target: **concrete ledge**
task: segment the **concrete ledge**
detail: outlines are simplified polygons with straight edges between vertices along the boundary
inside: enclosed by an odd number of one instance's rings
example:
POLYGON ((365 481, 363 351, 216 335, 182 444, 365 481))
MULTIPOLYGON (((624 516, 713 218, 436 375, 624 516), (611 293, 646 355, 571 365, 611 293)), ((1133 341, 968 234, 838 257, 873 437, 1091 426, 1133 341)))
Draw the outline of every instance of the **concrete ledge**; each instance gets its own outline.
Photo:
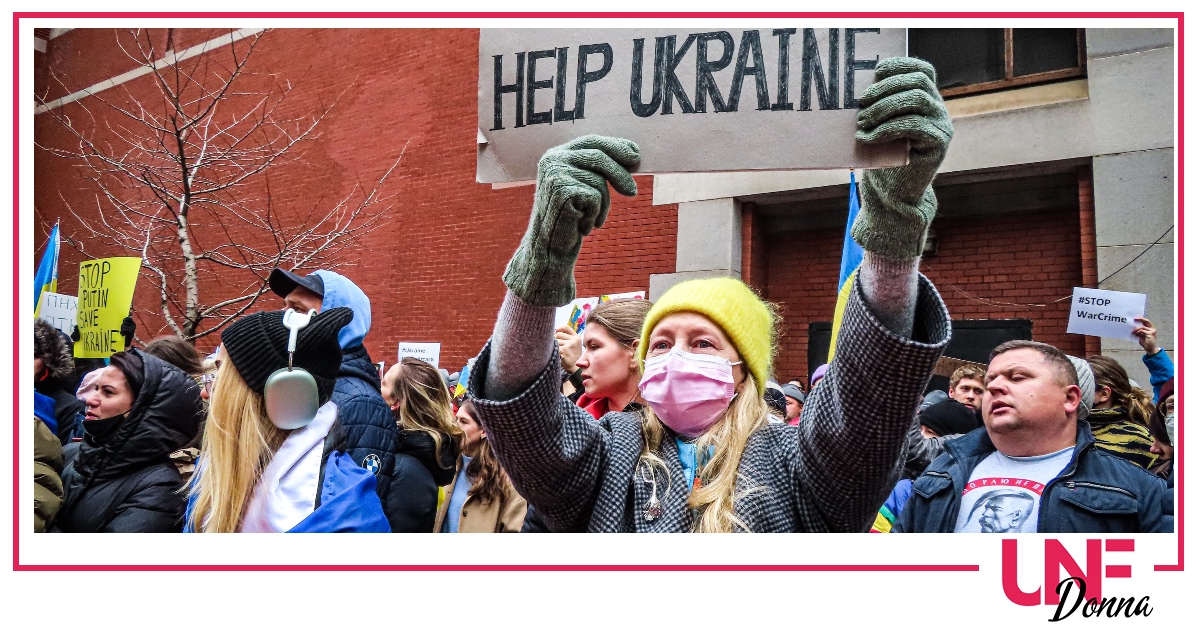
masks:
POLYGON ((1086 32, 1088 58, 1102 58, 1154 49, 1174 46, 1174 29, 1168 28, 1088 28, 1086 32))
POLYGON ((1059 83, 1033 86, 953 99, 946 101, 946 107, 952 118, 958 118, 976 115, 1034 107, 1085 99, 1089 97, 1087 78, 1059 83))

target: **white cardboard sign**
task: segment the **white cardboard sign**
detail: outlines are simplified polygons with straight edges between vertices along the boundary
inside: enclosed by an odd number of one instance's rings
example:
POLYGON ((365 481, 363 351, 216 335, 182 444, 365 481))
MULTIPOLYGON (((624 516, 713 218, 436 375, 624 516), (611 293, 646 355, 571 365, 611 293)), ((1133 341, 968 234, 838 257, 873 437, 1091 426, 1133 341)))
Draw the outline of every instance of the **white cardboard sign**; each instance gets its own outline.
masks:
POLYGON ((484 184, 534 181, 540 156, 548 149, 589 133, 616 136, 636 141, 641 151, 640 173, 852 168, 903 165, 907 159, 906 142, 871 147, 854 141, 859 96, 874 80, 873 70, 878 59, 906 55, 906 29, 850 28, 802 28, 798 28, 550 29, 483 29, 480 34, 477 181, 484 184))
POLYGON ((566 305, 557 307, 556 311, 554 324, 556 329, 564 325, 569 325, 579 333, 582 329, 588 313, 599 303, 599 298, 595 297, 587 297, 585 298, 577 298, 566 305))
POLYGON ((439 367, 440 351, 441 343, 400 342, 398 346, 398 360, 411 356, 431 364, 435 367, 439 367))
POLYGON ((77 322, 77 309, 78 297, 44 291, 41 294, 39 309, 39 318, 48 322, 67 335, 71 334, 77 322))
POLYGON ((1143 317, 1145 313, 1146 294, 1075 287, 1072 296, 1070 316, 1067 329, 1069 333, 1089 335, 1133 341, 1139 341, 1131 332, 1140 325, 1134 321, 1134 317, 1143 317))

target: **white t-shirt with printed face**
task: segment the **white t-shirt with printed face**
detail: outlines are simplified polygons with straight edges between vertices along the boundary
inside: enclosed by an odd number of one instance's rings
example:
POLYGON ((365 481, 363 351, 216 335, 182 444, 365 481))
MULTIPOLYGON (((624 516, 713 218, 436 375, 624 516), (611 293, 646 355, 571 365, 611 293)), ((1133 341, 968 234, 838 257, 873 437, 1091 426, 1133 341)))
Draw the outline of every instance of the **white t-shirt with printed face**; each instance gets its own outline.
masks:
POLYGON ((1009 457, 996 451, 981 461, 972 472, 970 480, 965 486, 954 533, 1033 533, 1037 531, 1038 514, 1042 492, 1047 484, 1062 472, 1070 462, 1074 450, 1073 446, 1051 454, 1029 457, 1009 457))

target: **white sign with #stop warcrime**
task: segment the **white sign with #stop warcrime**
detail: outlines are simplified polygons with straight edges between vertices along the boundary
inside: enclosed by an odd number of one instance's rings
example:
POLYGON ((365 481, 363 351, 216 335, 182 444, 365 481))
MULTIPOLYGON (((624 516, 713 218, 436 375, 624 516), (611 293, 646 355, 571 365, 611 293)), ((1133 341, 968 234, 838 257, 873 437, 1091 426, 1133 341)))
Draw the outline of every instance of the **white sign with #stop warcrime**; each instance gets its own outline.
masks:
POLYGON ((1067 329, 1068 333, 1098 336, 1137 342, 1138 338, 1133 335, 1133 330, 1140 326, 1134 319, 1145 315, 1146 294, 1113 291, 1075 287, 1072 296, 1070 316, 1067 329))

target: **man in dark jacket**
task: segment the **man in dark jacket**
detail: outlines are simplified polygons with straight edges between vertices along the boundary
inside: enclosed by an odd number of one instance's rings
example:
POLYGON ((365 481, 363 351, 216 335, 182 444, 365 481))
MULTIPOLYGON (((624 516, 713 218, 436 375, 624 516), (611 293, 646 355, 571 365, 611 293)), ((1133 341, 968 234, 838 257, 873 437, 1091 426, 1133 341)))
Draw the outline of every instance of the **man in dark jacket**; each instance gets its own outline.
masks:
POLYGON ((1009 341, 992 352, 982 403, 984 427, 945 444, 945 451, 913 482, 913 492, 896 525, 895 532, 974 532, 997 533, 1047 532, 1100 533, 1173 532, 1173 500, 1163 481, 1122 459, 1097 449, 1087 423, 1079 420, 1082 398, 1076 368, 1068 357, 1053 346, 1029 341, 1009 341))
POLYGON ((432 532, 437 505, 437 486, 427 469, 418 459, 401 451, 398 446, 399 430, 391 411, 382 396, 378 373, 363 343, 371 325, 371 301, 360 288, 347 278, 332 271, 320 270, 306 276, 277 268, 268 276, 272 291, 284 299, 286 307, 303 312, 346 306, 354 312, 354 318, 340 331, 338 340, 344 354, 332 398, 338 408, 339 423, 344 431, 344 449, 356 462, 374 473, 378 481, 376 488, 393 532, 432 532))

